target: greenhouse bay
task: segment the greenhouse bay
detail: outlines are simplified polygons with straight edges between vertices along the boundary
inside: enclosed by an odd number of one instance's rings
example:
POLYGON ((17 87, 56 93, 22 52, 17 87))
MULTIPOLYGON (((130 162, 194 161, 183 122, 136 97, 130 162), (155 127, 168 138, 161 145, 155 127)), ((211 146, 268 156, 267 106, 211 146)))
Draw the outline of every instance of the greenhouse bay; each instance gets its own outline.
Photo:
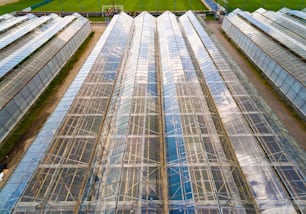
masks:
MULTIPOLYGON (((35 212, 58 213, 186 213, 301 213, 306 212, 305 152, 296 147, 296 142, 276 127, 275 122, 263 105, 239 77, 212 39, 202 19, 190 11, 179 17, 167 10, 157 18, 144 11, 136 17, 132 17, 123 12, 113 17, 103 34, 55 110, 48 119, 16 169, 0 193, 0 213, 31 213, 35 212)), ((226 32, 232 22, 239 23, 246 19, 261 27, 250 15, 236 10, 223 25, 226 32)), ((287 44, 293 53, 286 60, 299 56, 303 58, 305 53, 300 46, 287 44)), ((74 15, 63 19, 62 22, 79 22, 73 30, 81 25, 87 25, 85 19, 74 15)), ((286 37, 269 30, 270 34, 286 43, 286 37)), ((35 21, 37 25, 41 22, 56 18, 52 16, 35 21)), ((305 66, 305 62, 298 59, 296 66, 305 66)), ((255 27, 243 26, 241 30, 248 30, 255 27)), ((266 19, 259 10, 257 17, 266 19)), ((296 35, 301 41, 304 35, 296 35)), ((31 66, 31 62, 21 67, 31 66)), ((66 54, 60 54, 61 60, 66 54)), ((293 80, 299 82, 301 77, 293 80)), ((5 61, 0 66, 5 67, 5 61)))

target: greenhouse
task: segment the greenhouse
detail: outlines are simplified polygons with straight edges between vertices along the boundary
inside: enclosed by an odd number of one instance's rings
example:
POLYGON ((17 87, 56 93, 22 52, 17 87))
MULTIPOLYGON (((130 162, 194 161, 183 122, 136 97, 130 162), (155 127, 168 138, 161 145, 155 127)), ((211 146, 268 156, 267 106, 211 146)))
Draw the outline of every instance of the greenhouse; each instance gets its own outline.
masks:
POLYGON ((306 120, 306 74, 305 70, 306 64, 306 26, 292 16, 288 18, 289 14, 300 14, 298 11, 286 10, 288 12, 277 12, 267 11, 263 9, 259 9, 251 14, 237 9, 224 18, 222 28, 228 36, 248 57, 263 73, 276 90, 281 94, 296 111, 300 115, 303 120, 306 120))
POLYGON ((3 140, 27 111, 70 58, 87 37, 91 31, 91 27, 89 21, 78 14, 74 14, 63 18, 55 14, 51 14, 47 16, 37 17, 31 13, 24 16, 16 17, 9 15, 3 15, 0 19, 0 101, 0 145, 3 140))
POLYGON ((306 17, 305 13, 305 9, 301 11, 293 10, 292 10, 288 8, 283 8, 279 10, 278 13, 282 14, 282 15, 291 19, 296 20, 302 23, 304 22, 305 24, 306 17))
POLYGON ((13 174, 0 192, 0 213, 30 213, 34 212, 61 213, 217 213, 295 213, 304 212, 306 208, 305 162, 303 160, 303 150, 298 150, 294 141, 278 130, 263 106, 236 75, 205 29, 205 24, 193 13, 189 11, 179 18, 169 11, 156 18, 144 11, 134 19, 123 12, 114 16, 105 31, 57 107, 49 118, 13 174))

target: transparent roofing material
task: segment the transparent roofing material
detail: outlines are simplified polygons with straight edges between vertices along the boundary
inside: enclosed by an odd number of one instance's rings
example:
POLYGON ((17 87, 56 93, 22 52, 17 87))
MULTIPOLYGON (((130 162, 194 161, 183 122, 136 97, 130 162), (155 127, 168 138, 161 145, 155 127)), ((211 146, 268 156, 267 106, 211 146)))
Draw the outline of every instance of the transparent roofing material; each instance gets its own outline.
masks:
POLYGON ((0 211, 8 213, 13 209, 16 213, 41 212, 163 213, 255 213, 259 211, 275 213, 294 213, 305 209, 305 176, 296 165, 293 158, 287 153, 285 144, 271 126, 263 110, 238 80, 231 68, 211 40, 194 14, 190 11, 178 19, 173 13, 166 12, 157 19, 147 13, 142 13, 134 19, 124 13, 114 16, 98 43, 56 109, 48 120, 16 170, 0 194, 0 211))
MULTIPOLYGON (((3 189, 0 194, 0 213, 9 213, 11 208, 17 201, 24 189, 25 185, 28 181, 34 170, 41 160, 46 149, 55 132, 57 127, 60 123, 62 118, 65 114, 67 109, 70 105, 73 97, 73 92, 78 86, 78 80, 77 78, 68 91, 68 94, 59 105, 53 114, 49 119, 47 124, 45 125, 20 164, 15 171, 11 179, 3 189)), ((1 82, 1 100, 7 101, 7 96, 12 96, 20 90, 39 70, 43 66, 49 61, 58 49, 62 48, 66 41, 67 41, 87 23, 89 23, 87 19, 74 15, 79 18, 52 39, 48 45, 44 47, 38 52, 21 67, 8 78, 5 79, 1 82), (2 86, 5 81, 6 88, 2 86)))
POLYGON ((275 12, 273 15, 270 15, 276 18, 274 19, 272 18, 264 15, 264 13, 260 13, 257 11, 256 11, 252 13, 252 16, 258 20, 263 23, 274 27, 279 30, 293 39, 294 39, 305 46, 306 44, 306 28, 304 29, 300 27, 294 25, 292 21, 292 24, 288 22, 288 27, 285 21, 282 22, 281 20, 275 16, 275 12), (302 35, 298 32, 295 30, 297 30, 303 32, 302 35))
MULTIPOLYGON (((253 134, 253 130, 248 128, 248 122, 244 117, 235 101, 231 92, 228 87, 233 89, 233 76, 230 82, 225 83, 221 75, 226 74, 231 72, 229 67, 208 36, 208 35, 199 24, 193 13, 186 13, 197 31, 192 34, 199 35, 199 37, 189 37, 188 34, 193 32, 188 28, 187 37, 193 50, 195 57, 199 60, 203 58, 205 54, 205 48, 212 59, 199 64, 201 70, 206 83, 214 101, 221 120, 228 137, 232 145, 238 161, 249 185, 254 198, 257 203, 259 209, 263 212, 281 212, 290 211, 294 212, 294 208, 290 201, 290 198, 286 195, 286 190, 282 185, 274 171, 272 165, 269 166, 270 161, 264 158, 266 154, 258 140, 253 134), (195 39, 201 39, 203 47, 198 40, 197 43, 195 39), (249 146, 253 150, 248 150, 249 146), (256 177, 252 172, 256 172, 256 177)), ((241 94, 245 95, 249 94, 240 87, 237 95, 241 94)), ((253 128, 255 121, 249 121, 253 128)), ((235 90, 231 91, 235 94, 235 90)), ((265 120, 259 120, 263 122, 265 120)))
POLYGON ((283 8, 276 12, 277 14, 281 15, 281 16, 291 20, 299 23, 303 25, 305 24, 305 20, 299 18, 299 17, 291 15, 287 13, 290 9, 286 8, 283 8))
POLYGON ((112 90, 115 78, 122 59, 128 36, 130 26, 127 22, 127 18, 131 20, 132 18, 124 15, 114 17, 109 25, 110 27, 106 30, 63 98, 59 105, 46 123, 42 130, 11 178, 0 194, 0 206, 4 211, 9 212, 15 205, 18 199, 20 200, 14 210, 24 211, 27 207, 35 211, 37 207, 47 208, 50 204, 54 206, 54 210, 68 210, 73 211, 78 204, 76 200, 83 191, 81 187, 87 178, 88 168, 98 135, 99 128, 102 122, 112 90), (48 186, 56 186, 56 188, 49 189, 48 186), (28 181, 30 185, 26 188, 28 181))
MULTIPOLYGON (((271 162, 271 168, 277 172, 275 176, 280 178, 283 185, 284 189, 290 193, 290 198, 298 205, 300 210, 305 210, 305 205, 301 201, 305 200, 305 194, 306 188, 303 173, 295 163, 294 158, 289 156, 286 151, 288 150, 289 144, 282 144, 279 136, 274 133, 272 125, 268 121, 265 115, 254 101, 250 95, 237 78, 221 54, 198 22, 193 14, 189 12, 187 14, 198 33, 201 39, 217 68, 239 108, 252 131, 256 135, 257 144, 264 149, 260 152, 265 154, 271 162), (282 167, 277 166, 279 161, 282 163, 282 167)), ((242 143, 247 138, 243 133, 239 138, 239 134, 229 134, 230 141, 235 144, 235 141, 230 138, 235 138, 240 139, 242 143)), ((218 84, 219 81, 212 81, 211 85, 215 84, 220 89, 220 83, 218 84)), ((192 40, 191 42, 195 44, 200 44, 192 40)), ((237 155, 238 150, 236 150, 234 144, 234 149, 237 155)), ((185 32, 192 32, 189 28, 185 32)), ((227 125, 224 129, 228 130, 227 125)), ((209 87, 213 90, 216 88, 209 87)), ((220 114, 221 118, 222 120, 222 114, 220 114)), ((238 114, 234 116, 237 118, 238 114)), ((241 153, 239 149, 239 156, 241 153)), ((229 116, 225 114, 227 118, 229 116)), ((272 210, 275 211, 274 207, 272 210)), ((180 19, 184 17, 183 15, 180 19)))
MULTIPOLYGON (((190 54, 179 25, 174 14, 167 12, 157 18, 158 33, 159 39, 161 71, 164 133, 166 152, 166 163, 168 175, 168 192, 170 212, 202 212, 227 212, 231 211, 241 213, 254 212, 251 204, 246 196, 246 191, 239 192, 234 177, 239 177, 236 163, 227 160, 223 150, 219 136, 221 130, 215 127, 214 120, 215 114, 210 112, 209 107, 207 103, 208 97, 204 95, 190 54)), ((185 28, 186 22, 181 18, 181 23, 185 28)))
POLYGON ((293 32, 303 38, 306 39, 306 26, 299 23, 293 21, 279 14, 272 11, 266 11, 266 10, 261 8, 254 12, 253 14, 260 14, 268 19, 269 19, 274 22, 272 23, 276 23, 281 26, 282 26, 292 32, 293 32))
MULTIPOLYGON (((160 143, 160 131, 158 123, 159 117, 158 92, 156 74, 155 49, 155 18, 146 12, 143 12, 133 20, 133 24, 131 30, 133 34, 121 65, 110 102, 96 152, 92 165, 92 172, 88 180, 86 193, 83 197, 83 202, 82 211, 92 211, 105 213, 112 212, 120 213, 129 212, 141 213, 146 211, 148 212, 161 213, 163 206, 161 202, 162 196, 161 182, 160 143)), ((126 17, 129 26, 131 18, 126 17)))
POLYGON ((0 22, 2 22, 6 20, 14 17, 13 15, 9 14, 3 14, 5 15, 1 15, 0 18, 0 22))
MULTIPOLYGON (((8 56, 12 54, 17 50, 21 48, 27 44, 28 43, 35 39, 36 36, 40 34, 44 31, 49 28, 56 23, 62 18, 57 16, 48 22, 36 28, 35 31, 32 31, 20 38, 16 40, 8 46, 5 47, 0 50, 0 59, 4 59, 8 56)), ((3 34, 3 38, 4 37, 9 34, 13 31, 14 32, 12 28, 11 30, 7 31, 3 34)), ((23 24, 16 26, 17 29, 26 23, 28 22, 23 23, 23 24)))
POLYGON ((297 17, 301 19, 305 22, 306 22, 306 14, 300 11, 294 10, 288 10, 286 13, 290 15, 296 16, 297 17))
POLYGON ((230 14, 227 19, 234 23, 237 28, 246 35, 259 47, 267 54, 272 58, 280 65, 289 73, 291 74, 299 81, 305 86, 306 82, 305 63, 290 52, 285 48, 279 45, 279 44, 272 40, 266 35, 254 27, 250 25, 244 20, 238 16, 233 14, 230 14))
POLYGON ((20 38, 25 35, 31 31, 35 29, 39 26, 50 20, 51 20, 51 16, 44 16, 25 23, 28 25, 25 25, 17 30, 14 31, 7 35, 0 38, 0 50, 6 46, 20 38))
POLYGON ((0 61, 0 78, 2 77, 25 59, 31 54, 41 47, 43 45, 55 35, 64 28, 76 18, 75 16, 71 15, 72 16, 67 16, 61 19, 51 27, 44 31, 26 44, 18 49, 17 49, 12 53, 4 58, 0 61))
POLYGON ((8 34, 12 34, 13 36, 12 32, 18 31, 21 28, 27 25, 28 25, 38 19, 40 17, 38 17, 34 15, 32 16, 34 17, 23 22, 17 24, 13 27, 5 31, 0 34, 0 38, 7 36, 8 34))
POLYGON ((269 35, 272 38, 276 40, 284 46, 286 47, 299 56, 304 60, 306 59, 306 46, 299 42, 295 40, 278 30, 271 26, 267 25, 262 22, 259 21, 254 17, 243 11, 238 11, 237 14, 246 20, 257 28, 269 35))
MULTIPOLYGON (((12 70, 12 72, 3 79, 1 80, 0 85, 0 109, 5 105, 37 74, 43 66, 45 66, 50 60, 65 44, 84 24, 88 22, 86 18, 80 17, 76 20, 63 30, 56 35, 50 42, 49 40, 48 46, 40 47, 40 50, 34 53, 33 56, 26 61, 19 65, 19 67, 12 70)), ((38 27, 35 31, 39 31, 38 27)))
POLYGON ((27 20, 31 18, 33 18, 33 16, 27 15, 19 17, 14 17, 1 22, 0 23, 0 33, 1 33, 11 28, 17 24, 18 24, 27 20))

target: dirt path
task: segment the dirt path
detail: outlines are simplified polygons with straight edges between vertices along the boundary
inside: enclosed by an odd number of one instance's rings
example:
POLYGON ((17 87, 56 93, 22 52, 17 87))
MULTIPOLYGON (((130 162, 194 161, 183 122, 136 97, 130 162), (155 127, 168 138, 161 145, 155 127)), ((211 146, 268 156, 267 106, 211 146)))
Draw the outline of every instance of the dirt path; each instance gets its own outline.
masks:
POLYGON ((275 113, 296 141, 306 150, 306 131, 305 124, 292 113, 285 103, 281 100, 279 96, 269 84, 259 73, 254 67, 247 59, 247 58, 240 53, 236 47, 231 43, 229 41, 222 32, 221 25, 218 21, 208 21, 207 24, 210 30, 215 36, 223 47, 227 50, 232 57, 237 63, 244 72, 248 79, 254 86, 262 97, 275 113))
POLYGON ((19 1, 20 0, 0 0, 0 6, 6 5, 7 4, 11 4, 19 1))
POLYGON ((85 50, 80 58, 70 71, 63 83, 59 86, 54 95, 43 104, 41 112, 42 112, 35 121, 35 122, 29 129, 29 134, 25 137, 23 141, 18 143, 15 149, 10 153, 6 162, 8 166, 8 170, 5 174, 4 180, 0 184, 0 188, 2 188, 9 177, 23 157, 25 153, 34 140, 39 131, 46 121, 51 113, 53 112, 57 105, 76 76, 85 61, 91 52, 98 40, 101 36, 105 29, 106 25, 102 23, 93 23, 91 24, 94 35, 89 42, 85 50))

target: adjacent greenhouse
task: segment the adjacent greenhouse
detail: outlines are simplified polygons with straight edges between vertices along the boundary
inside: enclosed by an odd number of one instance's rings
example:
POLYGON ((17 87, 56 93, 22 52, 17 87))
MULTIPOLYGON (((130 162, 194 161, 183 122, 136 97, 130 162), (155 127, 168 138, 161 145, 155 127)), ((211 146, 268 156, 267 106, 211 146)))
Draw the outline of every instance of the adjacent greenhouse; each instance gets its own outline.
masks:
POLYGON ((295 213, 304 212, 306 199, 305 166, 303 159, 303 151, 298 151, 294 141, 283 134, 281 130, 275 128, 275 124, 264 107, 237 77, 235 73, 209 36, 195 14, 188 12, 179 18, 169 11, 156 18, 145 11, 134 19, 123 12, 114 17, 56 109, 45 124, 23 159, 0 193, 0 209, 2 213, 52 212, 65 213, 217 213, 295 213))
POLYGON ((63 18, 55 14, 51 14, 47 16, 37 17, 31 14, 19 17, 7 16, 2 16, 0 24, 0 115, 0 143, 7 135, 35 101, 56 75, 67 62, 73 54, 88 36, 91 31, 91 27, 89 21, 78 14, 74 14, 63 18))
POLYGON ((251 14, 237 9, 224 18, 222 28, 226 33, 236 44, 263 73, 272 84, 304 120, 306 120, 306 61, 306 28, 305 24, 301 24, 301 19, 306 16, 302 16, 303 12, 288 10, 277 13, 260 9, 251 14))

